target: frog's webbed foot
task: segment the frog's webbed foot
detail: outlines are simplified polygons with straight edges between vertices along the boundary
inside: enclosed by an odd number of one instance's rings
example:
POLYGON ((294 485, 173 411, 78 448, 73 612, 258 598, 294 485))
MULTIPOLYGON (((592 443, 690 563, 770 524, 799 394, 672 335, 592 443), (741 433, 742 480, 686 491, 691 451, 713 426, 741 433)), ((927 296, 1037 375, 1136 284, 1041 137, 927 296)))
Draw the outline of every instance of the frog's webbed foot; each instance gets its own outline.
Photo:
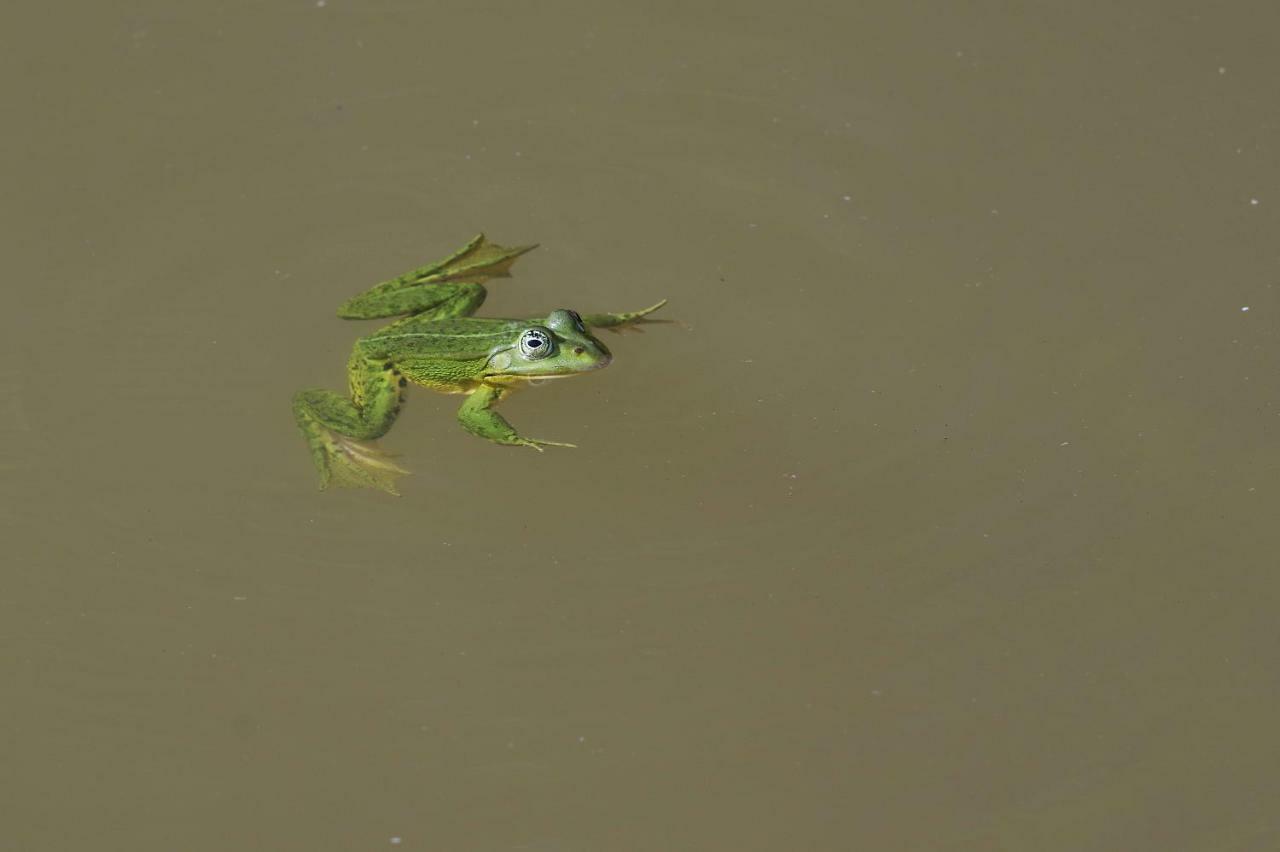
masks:
POLYGON ((653 319, 648 316, 666 304, 668 300, 664 299, 659 302, 647 308, 632 312, 595 314, 583 315, 582 320, 588 327, 604 329, 616 333, 621 333, 627 331, 639 333, 643 332, 642 326, 649 324, 671 324, 674 320, 662 319, 653 319))
POLYGON ((321 472, 322 489, 331 484, 340 487, 362 487, 375 489, 399 496, 396 484, 399 477, 411 473, 392 461, 391 455, 379 449, 375 445, 325 430, 329 434, 322 437, 322 447, 312 449, 317 465, 321 472))
POLYGON ((417 283, 457 281, 468 281, 482 283, 490 278, 511 277, 510 268, 518 257, 536 248, 538 244, 510 247, 506 247, 490 242, 484 234, 479 234, 458 251, 444 260, 411 272, 417 283))

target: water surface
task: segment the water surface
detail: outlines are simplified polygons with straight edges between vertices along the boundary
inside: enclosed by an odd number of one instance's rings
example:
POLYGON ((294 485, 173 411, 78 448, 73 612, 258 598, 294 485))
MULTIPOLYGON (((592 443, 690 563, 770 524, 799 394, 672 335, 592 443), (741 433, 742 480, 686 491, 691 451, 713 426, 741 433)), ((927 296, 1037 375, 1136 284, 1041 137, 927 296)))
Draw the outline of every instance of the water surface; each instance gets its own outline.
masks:
POLYGON ((7 303, 0 374, 3 716, 0 848, 20 850, 1108 850, 1256 850, 1279 845, 1275 669, 1277 406, 1277 16, 1269 4, 1128 3, 1125 9, 996 3, 640 4, 172 3, 12 3, 5 14, 7 303), (448 252, 481 229, 500 242, 543 244, 490 290, 489 316, 636 309, 666 296, 677 324, 614 340, 609 370, 516 395, 502 410, 526 434, 581 445, 541 454, 486 445, 455 427, 456 399, 416 391, 385 443, 413 471, 401 496, 319 491, 287 403, 300 386, 342 387, 350 342, 377 326, 334 318, 336 305, 367 286, 448 252))

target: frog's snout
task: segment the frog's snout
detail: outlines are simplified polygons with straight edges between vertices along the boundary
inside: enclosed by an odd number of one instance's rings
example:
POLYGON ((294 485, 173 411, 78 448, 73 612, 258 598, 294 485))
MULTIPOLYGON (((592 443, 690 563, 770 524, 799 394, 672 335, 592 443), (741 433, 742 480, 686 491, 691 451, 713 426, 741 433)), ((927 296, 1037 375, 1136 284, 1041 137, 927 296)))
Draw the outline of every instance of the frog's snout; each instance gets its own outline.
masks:
POLYGON ((573 356, 583 364, 585 369, 600 369, 608 366, 612 360, 612 353, 602 344, 596 343, 592 345, 577 344, 572 347, 573 356))
POLYGON ((603 361, 602 366, 607 366, 612 360, 612 353, 604 343, 593 337, 591 341, 597 350, 603 361))

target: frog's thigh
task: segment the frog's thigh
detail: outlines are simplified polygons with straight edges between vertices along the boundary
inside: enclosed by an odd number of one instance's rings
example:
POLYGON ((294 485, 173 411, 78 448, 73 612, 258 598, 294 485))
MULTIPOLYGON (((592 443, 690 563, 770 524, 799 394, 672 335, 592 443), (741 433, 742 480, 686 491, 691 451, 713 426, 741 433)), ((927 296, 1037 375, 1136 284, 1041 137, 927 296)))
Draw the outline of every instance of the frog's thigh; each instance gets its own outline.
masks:
POLYGON ((348 375, 352 398, 347 399, 331 391, 319 389, 300 392, 295 400, 295 409, 301 424, 309 419, 328 429, 346 436, 362 440, 371 440, 382 436, 389 430, 399 411, 404 380, 393 366, 380 359, 372 359, 353 354, 348 366, 348 375))
POLYGON ((395 494, 395 479, 406 472, 373 446, 361 442, 378 438, 388 431, 398 412, 402 379, 389 362, 361 357, 354 353, 348 368, 353 395, 349 399, 326 389, 301 390, 294 398, 295 418, 311 449, 313 461, 320 474, 322 489, 330 484, 377 488, 395 494))

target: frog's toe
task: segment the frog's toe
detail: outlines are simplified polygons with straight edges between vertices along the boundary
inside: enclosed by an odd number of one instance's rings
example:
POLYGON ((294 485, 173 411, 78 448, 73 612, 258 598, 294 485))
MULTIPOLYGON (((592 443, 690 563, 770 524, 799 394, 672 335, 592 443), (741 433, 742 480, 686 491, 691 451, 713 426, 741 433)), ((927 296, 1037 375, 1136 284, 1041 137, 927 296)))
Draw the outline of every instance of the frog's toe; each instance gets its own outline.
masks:
POLYGON ((622 321, 616 324, 603 326, 604 329, 616 334, 631 333, 644 333, 644 326, 654 324, 672 324, 676 321, 669 319, 653 319, 649 315, 665 305, 667 300, 664 300, 648 308, 625 315, 622 321))
POLYGON ((530 447, 540 452, 543 452, 543 447, 550 446, 572 448, 576 448, 577 444, 541 440, 535 439, 522 439, 521 445, 530 447))

